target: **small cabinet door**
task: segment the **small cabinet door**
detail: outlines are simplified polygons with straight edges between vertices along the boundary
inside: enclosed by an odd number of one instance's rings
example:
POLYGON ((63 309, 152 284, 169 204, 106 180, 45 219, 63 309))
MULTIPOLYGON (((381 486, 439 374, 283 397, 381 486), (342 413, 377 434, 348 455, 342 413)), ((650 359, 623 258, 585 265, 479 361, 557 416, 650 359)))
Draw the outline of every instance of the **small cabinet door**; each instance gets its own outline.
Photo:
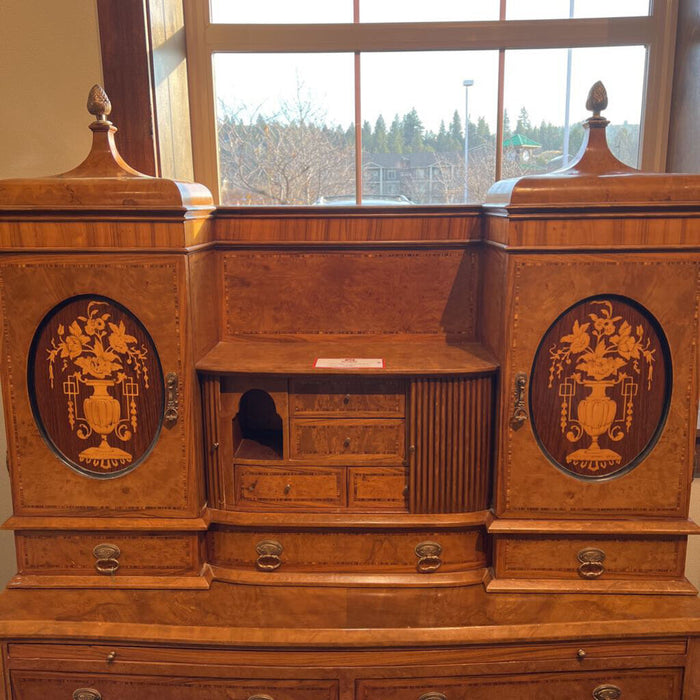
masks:
POLYGON ((0 266, 0 289, 3 311, 3 384, 15 513, 19 515, 53 515, 101 512, 165 515, 197 515, 201 502, 195 470, 197 461, 193 405, 194 373, 189 366, 185 262, 183 257, 153 258, 115 256, 34 256, 25 260, 7 259, 0 266))

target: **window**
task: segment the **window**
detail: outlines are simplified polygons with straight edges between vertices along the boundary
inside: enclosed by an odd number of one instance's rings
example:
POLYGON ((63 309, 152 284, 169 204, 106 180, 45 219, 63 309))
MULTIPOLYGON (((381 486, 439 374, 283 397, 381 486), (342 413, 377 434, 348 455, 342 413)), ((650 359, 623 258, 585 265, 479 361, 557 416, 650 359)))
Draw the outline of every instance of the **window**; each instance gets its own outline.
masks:
POLYGON ((308 205, 333 198, 361 203, 365 196, 384 194, 401 195, 418 204, 456 204, 482 201, 490 185, 499 178, 551 171, 565 166, 575 155, 582 140, 587 89, 600 78, 609 90, 610 148, 624 163, 652 170, 664 169, 676 14, 675 0, 619 0, 481 0, 436 0, 430 4, 416 0, 274 0, 260 4, 229 0, 185 0, 195 176, 218 194, 222 205, 308 205))

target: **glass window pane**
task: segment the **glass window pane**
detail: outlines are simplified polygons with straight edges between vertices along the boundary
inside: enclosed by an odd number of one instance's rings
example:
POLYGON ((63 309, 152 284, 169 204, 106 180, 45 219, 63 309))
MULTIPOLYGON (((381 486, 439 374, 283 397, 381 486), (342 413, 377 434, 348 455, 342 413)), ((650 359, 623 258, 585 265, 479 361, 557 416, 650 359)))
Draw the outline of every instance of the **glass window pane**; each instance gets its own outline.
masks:
POLYGON ((448 204, 483 200, 486 192, 494 180, 498 53, 494 51, 466 52, 367 53, 362 55, 363 204, 389 197, 396 203, 410 201, 419 204, 448 204), (468 183, 465 183, 464 131, 465 111, 469 110, 469 129, 467 143, 467 161, 468 183), (473 85, 465 86, 464 81, 473 81, 473 85))
POLYGON ((553 171, 566 166, 577 154, 583 138, 582 122, 590 116, 585 107, 588 90, 598 80, 602 80, 608 92, 610 106, 602 113, 611 123, 607 131, 609 146, 617 158, 637 168, 639 144, 639 125, 641 120, 646 52, 645 47, 611 47, 601 48, 506 51, 505 93, 504 98, 505 110, 502 178, 553 171), (566 129, 567 71, 570 56, 571 70, 568 138, 566 129))
POLYGON ((213 58, 218 142, 221 202, 227 205, 309 205, 328 195, 355 198, 354 141, 354 56, 349 54, 215 54, 213 58))
POLYGON ((646 16, 650 13, 650 0, 538 0, 534 2, 530 0, 507 0, 506 9, 506 18, 515 20, 522 19, 552 19, 575 18, 617 17, 646 16))
POLYGON ((265 2, 250 2, 246 0, 210 0, 210 14, 212 23, 257 24, 295 23, 300 24, 329 23, 353 23, 353 0, 294 0, 265 0, 265 2))
POLYGON ((477 2, 464 0, 435 0, 427 3, 423 0, 360 0, 360 21, 372 23, 379 22, 427 22, 450 21, 481 21, 498 20, 500 0, 481 0, 477 2))

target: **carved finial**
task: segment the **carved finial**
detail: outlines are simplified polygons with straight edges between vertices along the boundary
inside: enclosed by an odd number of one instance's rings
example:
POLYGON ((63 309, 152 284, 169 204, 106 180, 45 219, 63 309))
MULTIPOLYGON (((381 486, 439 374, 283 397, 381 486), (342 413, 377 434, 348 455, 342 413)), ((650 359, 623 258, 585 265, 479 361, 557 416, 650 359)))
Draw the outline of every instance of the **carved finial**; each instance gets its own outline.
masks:
POLYGON ((89 113, 95 116, 97 121, 107 121, 107 116, 111 113, 112 105, 105 91, 99 84, 95 84, 90 91, 87 102, 87 108, 89 113))
POLYGON ((608 98, 606 89, 601 81, 597 81, 591 88, 588 94, 586 105, 586 109, 593 112, 593 117, 600 117, 600 112, 608 107, 608 98))

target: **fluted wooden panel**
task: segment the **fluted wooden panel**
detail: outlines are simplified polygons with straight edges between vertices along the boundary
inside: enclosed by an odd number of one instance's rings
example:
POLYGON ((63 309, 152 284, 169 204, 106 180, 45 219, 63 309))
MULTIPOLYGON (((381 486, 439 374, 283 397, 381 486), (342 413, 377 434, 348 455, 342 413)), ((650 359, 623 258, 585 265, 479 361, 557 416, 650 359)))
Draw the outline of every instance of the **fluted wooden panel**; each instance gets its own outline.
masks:
POLYGON ((204 453, 208 486, 208 500, 210 505, 215 508, 221 507, 224 500, 223 485, 221 481, 221 472, 218 465, 219 449, 219 427, 218 423, 220 394, 220 385, 218 377, 203 375, 202 380, 202 389, 204 428, 204 453))
POLYGON ((487 375, 478 377, 418 378, 411 381, 409 412, 410 478, 410 510, 414 513, 443 513, 485 510, 489 504, 489 477, 492 448, 494 376, 487 375))

